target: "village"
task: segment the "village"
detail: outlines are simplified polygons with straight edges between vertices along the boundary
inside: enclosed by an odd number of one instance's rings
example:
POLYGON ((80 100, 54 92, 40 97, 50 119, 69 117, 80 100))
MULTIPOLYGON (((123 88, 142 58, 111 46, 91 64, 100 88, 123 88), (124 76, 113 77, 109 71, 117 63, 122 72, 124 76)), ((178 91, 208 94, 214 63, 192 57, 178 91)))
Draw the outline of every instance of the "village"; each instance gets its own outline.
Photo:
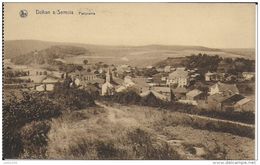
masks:
POLYGON ((143 162, 142 160, 176 160, 183 163, 202 160, 204 164, 210 161, 214 164, 223 163, 254 163, 257 158, 258 119, 257 68, 258 60, 256 43, 258 43, 257 32, 258 4, 254 2, 238 3, 171 3, 167 2, 117 3, 57 3, 20 3, 2 2, 2 140, 2 160, 8 164, 31 160, 57 160, 67 160, 82 163, 86 160, 113 160, 143 162))
MULTIPOLYGON (((18 86, 25 87, 31 91, 38 92, 44 92, 53 91, 55 87, 55 84, 63 82, 66 80, 69 81, 70 87, 74 87, 94 92, 101 96, 108 97, 113 95, 116 93, 125 92, 131 90, 135 91, 139 96, 144 97, 150 94, 154 95, 156 98, 166 102, 176 102, 193 105, 199 108, 223 111, 227 111, 229 110, 241 112, 254 112, 255 106, 253 95, 254 93, 250 95, 238 89, 238 84, 250 84, 254 83, 255 76, 255 72, 243 72, 237 76, 226 72, 226 70, 220 64, 216 72, 207 71, 204 75, 198 72, 198 68, 190 69, 183 67, 178 67, 167 65, 163 67, 150 65, 142 68, 133 67, 127 64, 117 65, 109 65, 101 62, 97 63, 88 63, 86 59, 81 65, 69 73, 55 70, 50 71, 46 69, 36 69, 30 66, 14 66, 7 62, 5 66, 6 70, 5 75, 7 81, 11 77, 18 77, 19 81, 18 86)), ((5 86, 15 87, 15 83, 8 83, 6 80, 5 86)), ((54 59, 60 63, 65 62, 60 59, 54 59)), ((15 80, 11 78, 13 82, 15 80)))

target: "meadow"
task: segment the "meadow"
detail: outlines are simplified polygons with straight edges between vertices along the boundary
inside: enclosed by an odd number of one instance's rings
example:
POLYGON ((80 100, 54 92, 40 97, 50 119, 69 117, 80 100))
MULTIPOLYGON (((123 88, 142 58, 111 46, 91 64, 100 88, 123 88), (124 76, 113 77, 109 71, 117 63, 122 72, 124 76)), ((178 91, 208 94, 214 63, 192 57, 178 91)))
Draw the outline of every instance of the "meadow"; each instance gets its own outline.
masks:
POLYGON ((51 128, 48 134, 48 141, 47 154, 48 159, 128 159, 147 159, 151 160, 160 159, 182 159, 254 159, 254 139, 223 132, 210 130, 206 122, 201 122, 201 120, 195 120, 182 113, 165 111, 155 108, 132 105, 128 106, 112 103, 103 103, 97 102, 97 107, 86 108, 69 114, 64 114, 60 117, 51 121, 51 128), (198 127, 198 123, 203 124, 198 127))

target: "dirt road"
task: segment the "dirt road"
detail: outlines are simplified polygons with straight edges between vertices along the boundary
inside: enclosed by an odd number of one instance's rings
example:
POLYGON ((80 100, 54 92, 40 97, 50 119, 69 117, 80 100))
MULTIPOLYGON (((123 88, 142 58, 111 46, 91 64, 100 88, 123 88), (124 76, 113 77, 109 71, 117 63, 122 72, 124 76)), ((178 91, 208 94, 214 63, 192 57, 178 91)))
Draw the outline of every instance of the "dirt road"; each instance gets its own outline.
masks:
MULTIPOLYGON (((127 113, 121 109, 116 108, 105 105, 105 104, 98 101, 95 101, 96 105, 97 105, 104 108, 108 110, 110 120, 119 120, 124 121, 125 119, 125 122, 129 122, 129 115, 128 116, 124 113, 127 113), (118 115, 120 116, 120 120, 119 118, 115 118, 116 115, 118 115)), ((218 119, 204 116, 188 114, 184 113, 183 114, 195 119, 204 119, 212 121, 216 121, 222 123, 236 124, 237 125, 246 127, 250 128, 254 128, 256 127, 252 124, 248 124, 240 122, 233 121, 221 119, 218 119)), ((133 122, 139 122, 133 118, 131 120, 135 121, 133 122)))
POLYGON ((95 104, 99 106, 105 108, 103 109, 107 110, 108 116, 107 116, 109 120, 113 123, 122 124, 125 126, 140 126, 140 122, 134 118, 129 114, 125 111, 124 110, 120 110, 120 109, 108 106, 103 103, 96 101, 95 100, 95 104))

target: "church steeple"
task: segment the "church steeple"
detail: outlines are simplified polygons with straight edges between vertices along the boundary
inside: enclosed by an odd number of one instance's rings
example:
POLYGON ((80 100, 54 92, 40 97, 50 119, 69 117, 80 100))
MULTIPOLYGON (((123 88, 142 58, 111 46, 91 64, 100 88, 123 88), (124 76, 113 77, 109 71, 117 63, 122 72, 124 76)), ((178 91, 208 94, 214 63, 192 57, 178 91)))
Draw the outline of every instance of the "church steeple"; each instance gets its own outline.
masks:
POLYGON ((107 82, 111 83, 112 81, 112 74, 110 68, 109 68, 106 74, 106 82, 107 82))

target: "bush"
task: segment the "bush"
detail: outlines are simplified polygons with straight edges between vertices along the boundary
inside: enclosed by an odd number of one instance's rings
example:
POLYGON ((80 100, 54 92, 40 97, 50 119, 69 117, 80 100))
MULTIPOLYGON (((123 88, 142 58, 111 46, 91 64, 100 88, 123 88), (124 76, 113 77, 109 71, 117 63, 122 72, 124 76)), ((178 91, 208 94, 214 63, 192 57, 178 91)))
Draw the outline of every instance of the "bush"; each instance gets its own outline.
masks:
POLYGON ((166 102, 161 100, 156 97, 151 93, 150 94, 144 97, 142 97, 141 101, 141 105, 146 106, 159 107, 163 107, 167 104, 166 102))
POLYGON ((107 141, 107 142, 102 141, 98 141, 96 145, 97 155, 99 159, 104 160, 111 160, 120 159, 126 157, 127 153, 126 151, 121 149, 117 147, 116 147, 115 143, 107 141))
POLYGON ((154 143, 157 141, 156 140, 151 138, 151 134, 139 128, 138 128, 133 131, 128 133, 128 139, 130 140, 132 148, 138 159, 153 160, 167 160, 180 159, 180 155, 172 148, 165 142, 160 143, 162 144, 154 143))
POLYGON ((117 93, 113 96, 112 100, 119 103, 124 104, 138 104, 140 102, 141 98, 135 91, 129 90, 131 91, 126 91, 117 93))
POLYGON ((3 109, 3 147, 4 158, 9 158, 9 159, 18 157, 23 148, 21 139, 19 131, 25 124, 34 121, 40 121, 52 118, 53 117, 58 117, 61 113, 61 108, 57 105, 52 102, 45 97, 41 95, 28 93, 23 91, 21 99, 13 98, 9 99, 8 101, 4 102, 3 109))
POLYGON ((25 125, 20 131, 20 135, 23 147, 22 156, 20 157, 24 158, 28 158, 33 159, 31 158, 43 159, 47 157, 46 154, 45 155, 47 149, 46 149, 48 141, 47 134, 48 133, 50 129, 50 125, 49 122, 43 121, 34 121, 30 123, 25 125))
POLYGON ((20 135, 17 130, 18 129, 14 129, 10 130, 3 126, 3 143, 2 141, 3 147, 3 158, 6 159, 17 158, 22 150, 22 144, 20 135))
POLYGON ((208 110, 202 110, 197 114, 202 115, 210 117, 224 119, 226 120, 237 121, 250 124, 255 124, 255 114, 252 112, 242 112, 228 111, 224 111, 208 110))
POLYGON ((71 159, 89 159, 94 160, 92 159, 103 160, 111 160, 122 159, 126 159, 127 155, 127 151, 118 147, 116 144, 116 141, 110 140, 111 139, 106 139, 106 141, 96 139, 92 141, 88 139, 81 138, 75 141, 71 144, 70 145, 66 154, 68 154, 69 155, 71 159))
POLYGON ((75 88, 68 88, 61 85, 60 86, 56 86, 54 91, 50 93, 49 92, 49 97, 54 100, 58 102, 64 109, 69 109, 70 111, 77 110, 91 106, 93 106, 95 105, 94 100, 94 98, 91 93, 88 92, 84 90, 75 88))

